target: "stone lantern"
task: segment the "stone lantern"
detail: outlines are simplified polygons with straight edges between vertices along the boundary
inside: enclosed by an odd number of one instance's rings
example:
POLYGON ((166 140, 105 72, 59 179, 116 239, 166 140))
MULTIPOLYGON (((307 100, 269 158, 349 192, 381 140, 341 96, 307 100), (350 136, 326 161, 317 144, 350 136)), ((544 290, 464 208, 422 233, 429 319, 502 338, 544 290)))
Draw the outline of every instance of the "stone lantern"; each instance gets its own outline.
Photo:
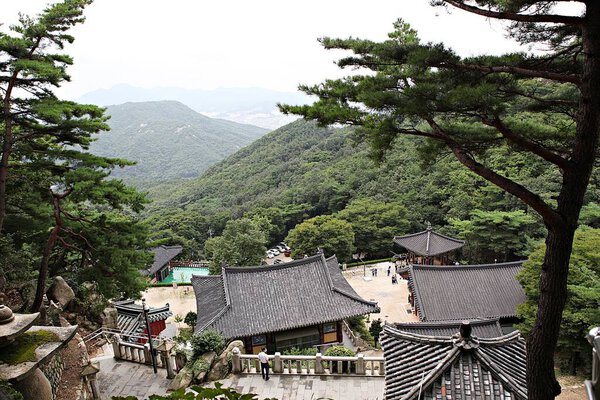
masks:
POLYGON ((50 383, 42 371, 38 367, 50 359, 55 353, 69 342, 75 334, 78 326, 64 327, 42 326, 33 326, 40 313, 28 314, 14 314, 10 308, 4 305, 0 305, 0 380, 10 381, 14 388, 23 394, 24 400, 53 400, 53 395, 50 383))

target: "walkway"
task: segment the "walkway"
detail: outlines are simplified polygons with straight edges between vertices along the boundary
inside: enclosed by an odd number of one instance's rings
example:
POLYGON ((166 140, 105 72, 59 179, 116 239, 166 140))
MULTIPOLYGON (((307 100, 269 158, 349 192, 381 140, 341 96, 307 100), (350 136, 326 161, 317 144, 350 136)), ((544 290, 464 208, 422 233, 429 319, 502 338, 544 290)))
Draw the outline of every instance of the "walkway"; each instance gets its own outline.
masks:
POLYGON ((166 370, 159 368, 156 375, 154 374, 151 366, 136 363, 128 361, 117 361, 111 356, 105 356, 94 359, 100 362, 100 371, 97 375, 98 388, 102 399, 110 399, 114 396, 136 396, 139 400, 146 399, 152 394, 164 395, 167 393, 166 389, 171 381, 166 378, 166 370))
POLYGON ((249 375, 233 375, 226 379, 219 381, 225 387, 230 387, 241 393, 253 393, 258 395, 258 399, 273 398, 280 400, 306 400, 331 399, 336 400, 340 399, 349 400, 382 400, 384 393, 384 378, 372 377, 317 376, 295 375, 271 375, 269 381, 264 381, 260 375, 247 374, 249 375))

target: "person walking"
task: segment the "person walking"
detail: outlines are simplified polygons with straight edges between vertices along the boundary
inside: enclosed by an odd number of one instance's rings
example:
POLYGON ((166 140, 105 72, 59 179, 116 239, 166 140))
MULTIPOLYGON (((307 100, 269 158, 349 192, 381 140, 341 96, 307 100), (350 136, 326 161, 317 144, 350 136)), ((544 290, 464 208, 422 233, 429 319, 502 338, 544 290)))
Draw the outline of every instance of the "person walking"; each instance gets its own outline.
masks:
POLYGON ((388 266, 387 271, 387 276, 389 277, 391 274, 391 266, 388 266))
POLYGON ((262 377, 263 379, 268 381, 269 379, 269 369, 268 356, 266 353, 267 350, 264 346, 258 356, 261 366, 261 371, 262 377))

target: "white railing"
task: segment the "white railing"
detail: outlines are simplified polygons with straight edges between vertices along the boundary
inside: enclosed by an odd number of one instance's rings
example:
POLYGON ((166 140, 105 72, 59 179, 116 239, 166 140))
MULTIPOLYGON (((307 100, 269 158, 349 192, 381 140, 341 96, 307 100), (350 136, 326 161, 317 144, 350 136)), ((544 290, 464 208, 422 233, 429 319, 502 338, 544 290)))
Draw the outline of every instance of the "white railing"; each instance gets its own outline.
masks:
MULTIPOLYGON (((353 376, 358 375, 380 377, 385 376, 385 365, 383 357, 364 357, 361 353, 354 357, 322 356, 319 352, 314 356, 292 355, 282 355, 278 352, 273 355, 269 356, 271 371, 276 374, 301 375, 346 375, 353 376)), ((238 348, 234 348, 232 356, 232 368, 234 373, 260 373, 260 364, 257 355, 249 354, 241 354, 238 348)))
POLYGON ((587 337, 588 341, 592 346, 592 379, 585 381, 586 392, 589 400, 600 400, 600 327, 591 329, 587 337))
MULTIPOLYGON (((124 360, 142 364, 152 365, 152 358, 150 348, 148 344, 143 345, 141 344, 121 341, 119 335, 114 335, 112 341, 114 358, 118 360, 124 360)), ((171 379, 175 376, 173 372, 175 364, 175 356, 171 354, 169 350, 159 351, 155 349, 155 360, 157 368, 163 368, 167 369, 167 378, 171 379)))

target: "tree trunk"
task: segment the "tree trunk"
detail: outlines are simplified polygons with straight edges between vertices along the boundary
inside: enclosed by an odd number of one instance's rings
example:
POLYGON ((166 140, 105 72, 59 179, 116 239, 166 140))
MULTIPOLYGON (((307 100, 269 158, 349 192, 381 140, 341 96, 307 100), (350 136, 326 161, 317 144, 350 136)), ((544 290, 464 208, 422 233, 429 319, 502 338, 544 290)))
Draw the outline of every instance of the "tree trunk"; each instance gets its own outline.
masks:
POLYGON ((38 312, 42 306, 43 302, 43 298, 46 288, 46 281, 48 274, 48 266, 50 257, 63 225, 60 215, 60 196, 53 195, 53 208, 55 221, 55 225, 50 234, 43 252, 43 256, 40 265, 37 283, 35 299, 31 307, 31 312, 38 312))
POLYGON ((565 171, 558 201, 557 210, 563 220, 563 224, 548 226, 549 231, 546 242, 546 252, 540 280, 540 295, 537 318, 532 331, 527 341, 527 383, 529 400, 550 400, 560 393, 560 387, 554 376, 554 350, 557 342, 562 314, 566 301, 568 268, 574 232, 577 226, 579 215, 597 152, 600 127, 600 1, 586 2, 586 11, 585 22, 582 27, 582 36, 585 58, 580 88, 581 94, 575 141, 570 163, 573 167, 565 171))

